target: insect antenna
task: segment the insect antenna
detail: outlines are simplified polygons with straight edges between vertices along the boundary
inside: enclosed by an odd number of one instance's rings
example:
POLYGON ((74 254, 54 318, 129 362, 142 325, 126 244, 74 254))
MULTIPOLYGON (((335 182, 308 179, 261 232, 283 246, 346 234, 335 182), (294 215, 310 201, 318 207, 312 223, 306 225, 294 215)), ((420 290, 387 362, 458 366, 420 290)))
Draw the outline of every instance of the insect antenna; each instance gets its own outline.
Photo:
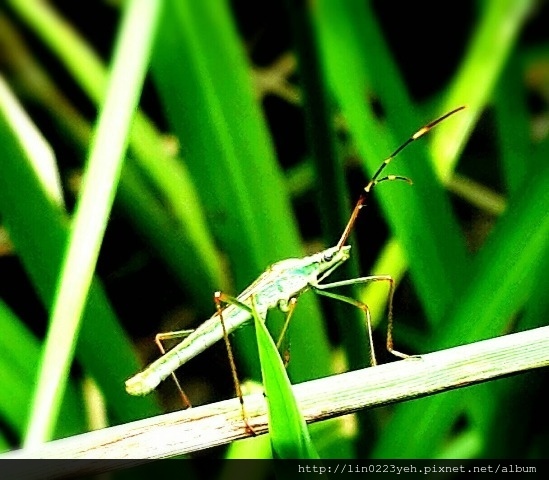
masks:
POLYGON ((403 150, 410 144, 424 135, 437 125, 452 115, 464 109, 466 106, 461 106, 424 125, 403 143, 389 156, 382 162, 374 174, 364 188, 355 206, 341 237, 337 244, 339 250, 345 245, 357 219, 360 211, 366 205, 366 201, 373 187, 382 182, 386 181, 401 180, 406 182, 411 185, 412 181, 407 177, 396 175, 388 175, 380 178, 381 174, 391 161, 403 150))

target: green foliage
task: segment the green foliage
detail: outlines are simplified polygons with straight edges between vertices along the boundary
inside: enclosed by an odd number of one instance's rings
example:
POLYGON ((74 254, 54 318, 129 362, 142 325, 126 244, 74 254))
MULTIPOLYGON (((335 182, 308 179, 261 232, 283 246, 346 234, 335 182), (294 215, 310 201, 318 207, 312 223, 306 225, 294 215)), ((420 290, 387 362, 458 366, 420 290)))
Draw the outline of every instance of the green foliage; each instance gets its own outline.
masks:
MULTIPOLYGON (((336 243, 358 190, 385 157, 420 126, 463 103, 468 106, 400 154, 387 171, 412 178, 413 188, 393 181, 380 185, 359 219, 353 242, 354 265, 345 275, 391 274, 402 283, 394 301, 397 350, 420 353, 542 325, 547 315, 546 275, 549 256, 549 185, 547 117, 549 44, 535 35, 547 12, 529 0, 494 0, 454 6, 464 25, 443 18, 411 28, 428 30, 428 42, 395 30, 381 3, 321 0, 314 2, 288 2, 278 17, 251 21, 246 14, 254 9, 243 2, 166 1, 159 17, 142 106, 135 112, 114 206, 74 352, 78 369, 71 374, 54 435, 60 437, 89 430, 83 411, 95 408, 80 390, 80 375, 90 375, 102 391, 108 423, 115 424, 161 412, 155 397, 138 399, 125 394, 123 382, 154 354, 144 349, 139 360, 128 338, 147 337, 147 343, 158 330, 194 327, 213 313, 213 290, 239 293, 271 263, 336 243), (261 21, 274 28, 273 43, 281 57, 261 59, 271 47, 261 44, 261 21), (504 214, 486 210, 486 187, 505 206, 504 214), (171 326, 166 319, 177 311, 191 322, 171 326), (300 133, 299 124, 309 143, 306 149, 293 146, 300 133), (292 114, 273 114, 276 107, 292 114)), ((102 110, 112 65, 110 56, 115 34, 101 60, 103 23, 95 24, 96 13, 83 21, 36 0, 10 0, 0 7, 0 28, 6 67, 0 89, 0 217, 6 240, 2 240, 0 321, 2 352, 0 367, 2 448, 16 447, 23 438, 39 367, 44 312, 50 313, 73 219, 70 206, 78 200, 78 175, 91 153, 93 109, 102 110), (23 270, 32 286, 18 281, 23 270)), ((542 372, 486 384, 359 415, 354 428, 311 426, 311 437, 320 457, 533 457, 547 450, 547 425, 535 425, 542 372)), ((300 298, 291 324, 290 378, 294 383, 340 370, 341 356, 354 369, 368 358, 363 318, 347 308, 339 310, 309 293, 300 298)), ((182 386, 200 383, 194 372, 227 387, 208 396, 203 389, 188 392, 192 398, 230 396, 230 378, 221 355, 205 353, 183 369, 182 386)), ((239 373, 259 380, 258 346, 251 327, 235 333, 239 373)), ((386 293, 368 288, 353 293, 370 306, 382 338, 386 293)), ((269 399, 281 413, 291 394, 267 387, 269 399)), ((119 11, 96 2, 103 13, 118 33, 119 11)), ((263 442, 246 446, 246 455, 260 457, 269 454, 263 442)), ((126 124, 109 130, 113 145, 124 141, 126 124)), ((267 324, 276 324, 281 315, 272 314, 267 324)), ((410 14, 421 16, 420 4, 410 14)))

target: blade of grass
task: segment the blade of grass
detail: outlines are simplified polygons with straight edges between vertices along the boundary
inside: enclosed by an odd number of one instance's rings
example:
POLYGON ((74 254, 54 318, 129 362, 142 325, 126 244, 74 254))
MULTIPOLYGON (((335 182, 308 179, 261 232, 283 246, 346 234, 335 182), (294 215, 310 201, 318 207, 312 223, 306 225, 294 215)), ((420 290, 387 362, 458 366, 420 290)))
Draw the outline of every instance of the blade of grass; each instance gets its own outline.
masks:
MULTIPOLYGON (((163 160, 168 154, 156 154, 169 150, 164 143, 147 141, 149 150, 142 153, 150 162, 162 166, 166 183, 180 188, 180 193, 174 188, 174 193, 170 195, 145 176, 133 158, 128 158, 124 165, 118 189, 117 203, 145 240, 149 242, 174 275, 195 301, 196 306, 209 305, 211 298, 210 292, 224 286, 223 278, 219 278, 221 269, 196 268, 197 264, 217 267, 217 263, 204 263, 202 259, 209 256, 211 240, 202 238, 193 232, 206 230, 206 225, 199 226, 201 217, 190 214, 183 220, 177 208, 171 208, 171 202, 164 198, 177 196, 177 206, 184 206, 183 211, 191 213, 202 208, 194 203, 193 188, 185 188, 185 175, 173 171, 174 164, 182 171, 181 164, 163 160)), ((7 36, 7 48, 12 52, 10 66, 13 71, 13 84, 21 85, 26 99, 43 106, 58 130, 64 134, 68 143, 73 145, 83 158, 90 142, 92 127, 85 117, 73 104, 69 95, 57 85, 56 78, 50 70, 41 65, 40 59, 25 42, 24 37, 15 30, 13 23, 3 22, 0 17, 0 41, 7 36)), ((138 131, 141 136, 158 138, 159 132, 138 131)), ((74 35, 67 35, 66 43, 77 43, 74 35)), ((45 23, 56 32, 56 20, 45 23)), ((200 311, 206 314, 212 313, 204 306, 200 311)), ((98 61, 95 69, 103 70, 98 61)), ((81 65, 81 70, 86 70, 86 65, 81 65)))
MULTIPOLYGON (((32 127, 21 128, 23 111, 8 91, 3 89, 0 98, 0 155, 2 159, 3 173, 0 177, 0 209, 4 225, 19 257, 46 309, 51 307, 64 247, 68 237, 68 223, 66 212, 60 208, 58 201, 48 193, 48 189, 35 169, 40 159, 29 159, 25 152, 37 153, 36 146, 29 146, 35 137, 25 135, 32 127)), ((125 337, 99 283, 95 280, 90 291, 90 298, 77 351, 81 363, 98 382, 103 392, 109 399, 113 414, 120 422, 155 413, 152 399, 143 399, 139 402, 129 402, 127 396, 120 387, 123 380, 138 368, 131 346, 125 337), (112 356, 112 352, 117 352, 117 357, 112 356)), ((68 428, 73 429, 71 417, 67 416, 64 421, 68 428)), ((34 375, 25 382, 31 386, 34 381, 34 375)))
POLYGON ((308 4, 301 2, 290 2, 286 3, 290 17, 296 52, 298 59, 298 71, 302 93, 302 101, 313 164, 315 168, 315 184, 318 201, 322 206, 329 202, 330 208, 321 208, 321 219, 325 236, 335 242, 341 234, 349 216, 348 208, 349 200, 345 182, 344 171, 338 154, 336 136, 334 129, 334 113, 330 101, 320 57, 308 4))
POLYGON ((158 5, 144 0, 132 0, 128 4, 124 14, 114 55, 112 75, 104 106, 100 114, 96 135, 91 149, 82 192, 76 211, 51 315, 51 324, 47 334, 41 362, 38 382, 32 404, 31 415, 25 441, 26 446, 40 443, 49 438, 59 415, 60 402, 65 389, 67 374, 75 348, 80 324, 107 220, 113 202, 133 112, 138 102, 146 69, 158 12, 158 5))
MULTIPOLYGON (((32 383, 21 379, 31 379, 35 374, 40 357, 40 343, 28 329, 14 314, 4 302, 0 300, 0 329, 2 333, 0 350, 4 353, 0 356, 0 383, 2 387, 0 391, 0 409, 3 419, 19 436, 23 433, 29 413, 30 405, 28 401, 32 394, 32 383)), ((66 421, 59 423, 55 436, 64 437, 78 433, 85 430, 85 421, 80 403, 81 401, 77 396, 74 386, 70 382, 63 400, 63 409, 66 421)))
POLYGON ((509 192, 514 193, 528 173, 533 171, 531 164, 533 157, 531 153, 529 128, 523 128, 529 124, 529 113, 527 109, 527 93, 523 81, 524 71, 516 54, 511 57, 505 70, 499 79, 498 92, 494 96, 494 113, 499 137, 498 142, 506 187, 509 192))
MULTIPOLYGON (((536 392, 543 397, 544 383, 544 377, 540 375, 528 375, 514 378, 500 385, 495 395, 491 397, 492 402, 491 406, 499 406, 489 416, 482 410, 477 415, 479 421, 484 429, 483 436, 486 440, 482 443, 478 458, 536 458, 524 449, 531 447, 528 437, 531 433, 529 426, 537 420, 536 416, 539 411, 539 397, 536 392), (526 391, 531 393, 527 396, 523 395, 526 391), (511 417, 508 412, 514 412, 511 417)), ((544 280, 549 264, 549 249, 538 264, 534 277, 538 279, 534 284, 530 301, 526 305, 517 325, 516 331, 525 331, 546 325, 549 312, 549 298, 546 294, 547 286, 544 280)))
MULTIPOLYGON (((306 3, 287 1, 286 6, 290 16, 295 47, 298 58, 299 73, 308 138, 316 173, 315 191, 319 208, 324 238, 333 243, 340 237, 349 217, 349 196, 346 188, 344 170, 337 146, 336 135, 334 129, 334 113, 322 66, 319 49, 310 12, 310 5, 306 3)), ((362 314, 354 309, 350 315, 341 304, 337 303, 333 306, 335 318, 339 325, 350 368, 359 368, 369 363, 369 352, 362 347, 369 342, 362 314)), ((358 256, 353 256, 340 268, 338 273, 343 278, 358 278, 358 256)))
POLYGON ((46 194, 51 201, 60 207, 64 206, 61 182, 57 168, 53 151, 39 131, 29 119, 17 101, 2 77, 0 77, 0 107, 4 116, 8 119, 12 127, 25 141, 20 144, 25 156, 29 159, 35 172, 40 180, 46 194))
MULTIPOLYGON (((146 191, 147 195, 159 195, 166 212, 163 217, 168 217, 163 226, 171 226, 158 233, 158 224, 150 220, 145 213, 138 212, 135 221, 139 228, 156 245, 166 262, 184 285, 189 288, 198 306, 211 303, 211 291, 229 285, 218 260, 218 255, 210 235, 194 186, 182 164, 166 152, 159 133, 150 120, 140 111, 136 111, 130 141, 130 147, 134 154, 133 161, 140 172, 133 172, 133 179, 139 174, 154 188, 146 191), (185 244, 183 249, 192 253, 188 256, 177 255, 171 258, 169 254, 175 250, 175 246, 158 246, 157 238, 160 232, 163 236, 185 244), (170 258, 176 259, 170 263, 170 258)), ((73 76, 75 80, 94 103, 98 105, 103 100, 107 78, 106 70, 98 56, 70 26, 68 22, 61 18, 49 4, 34 0, 27 1, 10 0, 11 7, 53 52, 73 76)), ((122 183, 124 205, 136 215, 131 203, 139 200, 125 192, 125 179, 122 183)))
MULTIPOLYGON (((146 142, 150 151, 143 151, 143 155, 152 163, 161 165, 165 183, 171 186, 173 193, 158 188, 141 170, 131 155, 124 164, 116 200, 123 211, 135 225, 142 237, 150 243, 185 289, 190 291, 197 305, 209 305, 211 292, 225 284, 220 276, 218 261, 205 263, 215 268, 205 269, 201 259, 209 257, 210 239, 201 238, 200 234, 203 230, 193 226, 201 223, 193 213, 201 209, 193 197, 194 187, 186 185, 186 177, 172 168, 175 164, 178 170, 182 170, 180 163, 163 161, 167 154, 152 156, 150 150, 163 152, 168 149, 159 142, 146 142), (173 198, 177 196, 178 202, 173 209, 165 197, 173 198), (188 217, 178 213, 189 212, 188 217)), ((22 38, 12 35, 12 42, 16 43, 18 56, 23 58, 15 64, 16 78, 32 96, 32 101, 42 105, 60 131, 64 133, 83 158, 89 145, 92 132, 91 125, 56 84, 50 74, 26 46, 22 38)), ((154 139, 159 136, 158 132, 149 131, 141 125, 135 142, 142 142, 141 137, 154 139)), ((211 313, 204 307, 200 312, 211 313)), ((68 43, 74 40, 67 38, 68 43)))
POLYGON ((263 381, 268 407, 269 430, 274 458, 285 459, 318 459, 319 456, 313 444, 306 424, 295 399, 286 371, 275 344, 263 321, 259 316, 256 309, 252 308, 260 361, 263 381))
POLYGON ((468 108, 447 128, 433 132, 432 147, 435 168, 439 177, 444 180, 449 177, 482 111, 490 100, 502 71, 523 26, 536 4, 534 0, 489 0, 491 1, 479 3, 481 14, 466 54, 447 88, 441 106, 443 110, 453 107, 458 103, 466 103, 468 108))

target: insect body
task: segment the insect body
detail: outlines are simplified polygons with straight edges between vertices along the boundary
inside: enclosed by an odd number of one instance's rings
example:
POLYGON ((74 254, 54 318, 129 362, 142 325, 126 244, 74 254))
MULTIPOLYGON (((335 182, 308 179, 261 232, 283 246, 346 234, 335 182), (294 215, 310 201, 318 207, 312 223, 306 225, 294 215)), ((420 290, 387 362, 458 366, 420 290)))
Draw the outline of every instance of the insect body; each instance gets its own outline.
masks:
MULTIPOLYGON (((307 289, 316 287, 319 282, 349 258, 351 246, 344 246, 343 248, 333 247, 313 255, 298 259, 289 259, 278 262, 269 267, 262 275, 237 297, 237 301, 251 308, 251 297, 255 298, 255 307, 260 317, 264 320, 269 309, 278 308, 284 311, 288 311, 291 299, 296 298, 307 289)), ((163 356, 158 359, 143 371, 126 381, 126 391, 133 395, 146 395, 153 390, 177 368, 223 338, 225 332, 230 333, 252 319, 250 312, 233 303, 224 309, 221 317, 219 311, 186 337, 183 341, 163 356)))

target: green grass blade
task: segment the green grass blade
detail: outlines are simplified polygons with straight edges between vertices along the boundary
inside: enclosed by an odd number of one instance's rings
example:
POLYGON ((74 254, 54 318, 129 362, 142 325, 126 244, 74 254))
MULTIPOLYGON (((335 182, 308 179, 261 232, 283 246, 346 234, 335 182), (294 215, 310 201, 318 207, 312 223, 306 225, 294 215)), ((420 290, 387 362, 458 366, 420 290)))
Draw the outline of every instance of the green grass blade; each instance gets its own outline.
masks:
MULTIPOLYGON (((21 119, 26 120, 17 104, 8 98, 10 92, 2 90, 6 95, 0 96, 0 154, 4 174, 0 176, 0 209, 5 227, 21 261, 47 310, 51 306, 63 252, 68 236, 68 219, 58 200, 45 185, 36 168, 41 158, 29 159, 28 154, 41 156, 36 148, 35 137, 29 136, 30 126, 24 126, 21 119)), ((119 421, 132 419, 152 413, 155 409, 150 399, 130 403, 120 387, 124 379, 137 370, 138 366, 131 347, 122 331, 99 283, 94 280, 89 297, 89 302, 77 353, 80 361, 85 368, 96 380, 111 404, 114 417, 119 421), (111 352, 118 352, 116 357, 111 352)), ((73 424, 72 416, 67 412, 61 432, 76 431, 77 418, 73 424)), ((26 384, 33 385, 35 372, 26 380, 26 384)), ((29 403, 30 391, 25 403, 29 403)))
POLYGON ((25 441, 26 447, 49 439, 59 414, 68 371, 76 345, 82 314, 84 310, 102 239, 116 190, 132 116, 141 91, 156 22, 158 6, 142 0, 134 0, 129 3, 123 19, 118 43, 114 55, 112 76, 104 106, 100 115, 95 140, 91 150, 81 198, 77 207, 51 315, 51 324, 47 335, 40 367, 38 382, 32 404, 31 415, 25 441))
MULTIPOLYGON (((478 457, 487 458, 511 458, 536 457, 527 449, 531 448, 529 438, 531 434, 529 426, 536 422, 537 415, 539 408, 537 391, 541 397, 545 388, 543 375, 541 373, 517 377, 497 386, 496 395, 492 395, 488 404, 482 406, 492 414, 488 416, 485 411, 480 409, 479 415, 481 424, 483 428, 482 437, 494 439, 482 444, 482 449, 478 457), (522 393, 527 391, 532 393, 526 397, 522 393), (511 417, 508 412, 515 412, 511 417)), ((546 294, 547 286, 544 280, 549 266, 549 248, 538 263, 537 270, 533 272, 533 278, 538 279, 534 283, 530 300, 525 306, 523 313, 518 322, 516 330, 523 331, 540 327, 546 325, 549 312, 549 298, 546 294)))
MULTIPOLYGON (((184 166, 166 151, 160 133, 142 112, 138 111, 135 116, 129 146, 134 155, 129 160, 133 163, 124 170, 129 171, 130 179, 121 179, 121 202, 141 232, 155 247, 182 284, 192 292, 198 306, 211 305, 211 291, 229 284, 218 261, 217 252, 212 240, 193 184, 184 166), (146 211, 136 211, 135 205, 148 196, 157 196, 163 205, 163 222, 151 220, 146 211), (178 245, 189 255, 173 254, 178 245), (136 190, 136 180, 138 176, 142 181, 136 190)), ((33 0, 29 1, 11 0, 10 5, 64 65, 94 104, 99 105, 104 97, 107 79, 107 72, 99 57, 77 32, 47 4, 33 0)))
POLYGON ((335 113, 332 105, 329 88, 326 84, 321 58, 308 5, 300 2, 287 2, 298 59, 298 69, 303 96, 303 106, 312 158, 315 169, 315 182, 317 199, 323 207, 328 204, 330 208, 325 208, 321 208, 321 219, 325 236, 335 243, 343 231, 349 215, 349 200, 345 182, 344 170, 340 160, 333 118, 335 113))
POLYGON ((513 55, 499 80, 498 91, 494 98, 495 117, 499 138, 498 142, 502 161, 504 179, 508 192, 514 193, 517 189, 529 171, 533 171, 532 167, 533 155, 526 153, 531 151, 529 133, 526 128, 517 128, 517 126, 529 125, 529 113, 527 109, 527 93, 521 81, 524 71, 516 55, 513 55))
POLYGON ((463 149, 481 113, 489 101, 497 85, 497 80, 502 71, 520 32, 536 2, 532 0, 491 0, 479 4, 481 8, 481 15, 463 60, 447 89, 441 106, 443 110, 454 108, 456 104, 467 104, 467 111, 455 119, 450 127, 433 132, 432 147, 435 165, 439 178, 447 179, 455 167, 459 154, 463 149))
POLYGON ((319 457, 313 444, 304 419, 300 412, 291 387, 286 371, 275 344, 264 323, 255 309, 252 308, 262 374, 268 406, 269 430, 274 458, 285 459, 318 459, 319 457))
MULTIPOLYGON (((316 171, 314 187, 317 203, 319 207, 323 235, 328 242, 335 243, 341 235, 348 220, 350 203, 346 185, 345 172, 335 130, 334 119, 335 114, 321 59, 321 55, 314 29, 314 24, 310 14, 310 5, 299 2, 287 2, 298 59, 300 82, 303 94, 303 105, 310 147, 313 161, 316 171)), ((369 353, 363 346, 369 342, 362 314, 356 310, 349 312, 337 303, 334 307, 334 316, 342 333, 343 344, 347 353, 350 368, 359 368, 369 363, 369 353)), ((341 278, 353 278, 358 276, 358 256, 353 256, 337 271, 341 278)))
MULTIPOLYGON (((29 413, 30 405, 28 401, 32 394, 32 383, 21 379, 30 379, 34 377, 40 358, 40 343, 28 329, 14 314, 4 302, 0 300, 0 330, 2 334, 0 341, 0 348, 3 353, 0 359, 0 410, 3 419, 19 436, 23 433, 29 413)), ((82 432, 85 428, 85 422, 80 404, 81 400, 77 396, 74 385, 70 383, 65 394, 63 406, 66 421, 59 423, 55 436, 64 437, 82 432)))

